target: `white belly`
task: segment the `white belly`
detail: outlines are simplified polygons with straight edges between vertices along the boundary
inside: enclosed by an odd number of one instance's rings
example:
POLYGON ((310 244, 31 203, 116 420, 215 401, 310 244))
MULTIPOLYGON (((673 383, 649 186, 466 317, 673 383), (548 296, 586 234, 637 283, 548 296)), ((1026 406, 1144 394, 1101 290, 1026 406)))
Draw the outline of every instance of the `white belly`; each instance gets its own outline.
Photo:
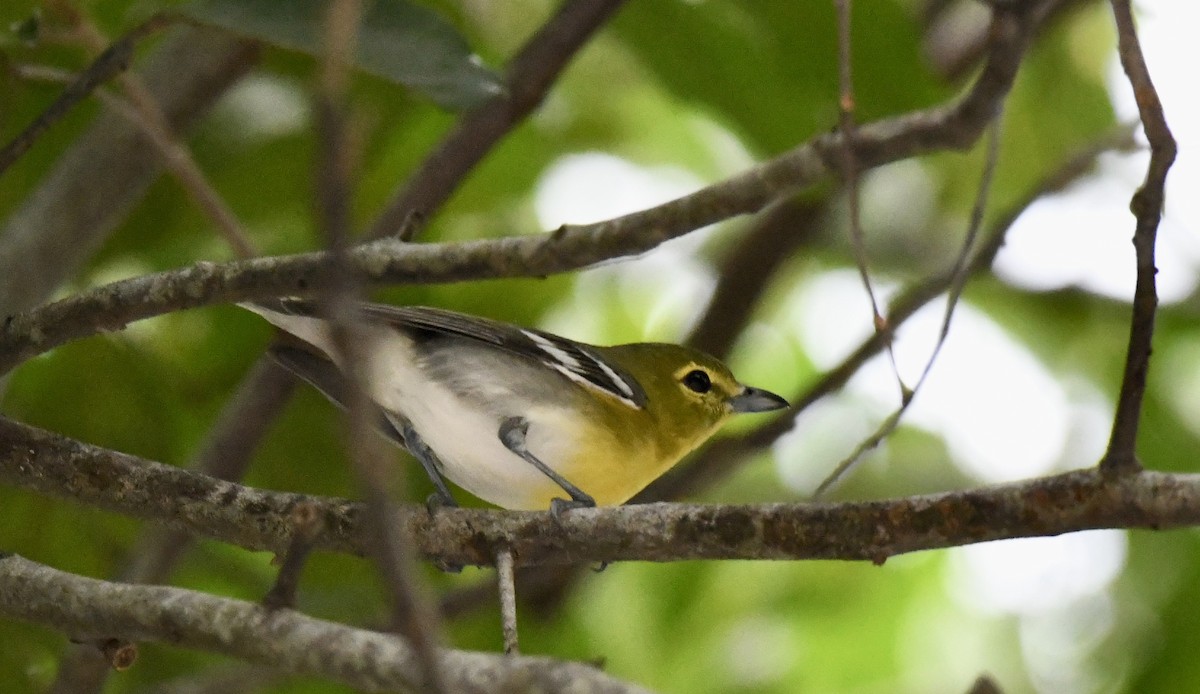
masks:
MULTIPOLYGON (((532 465, 506 448, 498 437, 501 423, 507 416, 522 416, 530 422, 527 438, 528 449, 551 468, 557 469, 561 461, 571 460, 575 452, 569 424, 558 409, 521 407, 522 411, 484 410, 474 401, 461 397, 450 388, 432 380, 414 362, 411 356, 389 352, 372 359, 370 380, 373 399, 385 408, 402 414, 439 459, 446 477, 475 496, 504 508, 544 509, 548 506, 544 500, 551 494, 567 498, 567 493, 532 465)), ((506 391, 504 382, 487 382, 479 385, 489 389, 487 401, 500 407, 513 402, 513 394, 506 391)))

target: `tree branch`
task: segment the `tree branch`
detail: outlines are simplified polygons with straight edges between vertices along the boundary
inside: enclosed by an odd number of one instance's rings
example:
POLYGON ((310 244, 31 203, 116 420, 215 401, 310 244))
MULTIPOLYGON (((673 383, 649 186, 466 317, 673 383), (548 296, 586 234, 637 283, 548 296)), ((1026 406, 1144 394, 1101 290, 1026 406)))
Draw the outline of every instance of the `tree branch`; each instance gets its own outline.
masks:
MULTIPOLYGON (((220 653, 297 674, 319 675, 366 691, 420 691, 420 669, 411 650, 394 635, 352 628, 287 610, 269 611, 255 604, 177 588, 112 583, 68 574, 14 555, 0 555, 0 615, 37 623, 63 632, 74 638, 110 638, 114 633, 134 641, 155 641, 182 647, 220 653)), ((536 658, 442 649, 437 655, 453 691, 488 693, 512 691, 563 691, 629 694, 646 690, 618 681, 593 668, 580 664, 536 658)))
MULTIPOLYGON (((386 240, 349 249, 346 259, 364 281, 376 283, 432 283, 507 277, 533 277, 579 269, 610 259, 644 253, 670 239, 730 217, 756 212, 783 194, 795 192, 837 170, 842 136, 831 132, 731 178, 659 206, 595 224, 564 226, 553 233, 458 243, 412 245, 386 240)), ((206 263, 109 284, 7 319, 0 333, 0 374, 24 360, 73 339, 124 327, 127 323, 172 311, 216 303, 313 292, 326 287, 334 277, 327 253, 309 253, 228 263, 206 263)), ((1041 15, 1053 2, 1034 2, 995 11, 993 52, 974 87, 956 103, 859 127, 852 145, 859 168, 865 169, 933 151, 967 147, 976 140, 1011 86, 1024 51, 1041 15)))
MULTIPOLYGON (((1058 534, 1096 528, 1167 528, 1200 525, 1200 475, 1145 473, 1109 479, 1096 469, 1088 469, 1012 484, 871 502, 735 505, 654 504, 574 510, 557 520, 547 513, 446 508, 431 514, 422 506, 402 507, 395 522, 417 552, 430 559, 458 565, 491 565, 500 547, 510 547, 517 565, 628 561, 677 561, 703 559, 834 559, 882 561, 897 554, 993 540, 1058 534)), ((0 418, 0 481, 33 491, 188 530, 196 534, 253 549, 285 551, 291 537, 290 511, 300 502, 314 503, 323 517, 324 532, 313 539, 317 548, 365 555, 368 536, 360 505, 349 501, 253 489, 83 443, 0 418)))
POLYGON ((1137 274, 1126 360, 1108 449, 1100 465, 1107 473, 1134 473, 1141 467, 1136 457, 1136 443, 1149 365, 1157 306, 1155 251, 1157 231, 1164 204, 1166 176, 1175 159, 1177 146, 1166 122, 1164 111, 1144 60, 1128 0, 1111 0, 1118 33, 1118 54, 1135 96, 1146 137, 1150 143, 1151 155, 1144 183, 1133 196, 1130 207, 1137 220, 1133 241, 1136 257, 1137 274))

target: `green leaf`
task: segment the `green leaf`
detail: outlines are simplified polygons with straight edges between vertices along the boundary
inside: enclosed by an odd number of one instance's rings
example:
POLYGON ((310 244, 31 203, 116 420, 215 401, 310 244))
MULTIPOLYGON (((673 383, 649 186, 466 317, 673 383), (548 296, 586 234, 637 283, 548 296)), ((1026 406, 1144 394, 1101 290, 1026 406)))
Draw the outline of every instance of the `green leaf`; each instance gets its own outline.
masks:
MULTIPOLYGON (((654 74, 661 86, 676 96, 702 108, 738 134, 756 153, 775 154, 835 125, 838 117, 837 27, 834 5, 826 0, 797 0, 793 2, 741 2, 726 0, 691 3, 668 0, 645 0, 630 4, 613 22, 613 31, 654 74)), ((924 64, 914 45, 919 45, 919 25, 901 2, 874 2, 868 11, 856 12, 853 21, 854 82, 858 121, 864 122, 936 102, 948 93, 924 64)))
MULTIPOLYGON (((441 106, 450 109, 470 108, 501 92, 503 87, 498 76, 480 63, 464 38, 437 13, 401 0, 377 0, 368 4, 359 31, 356 63, 363 71, 417 90, 441 106)), ((322 24, 327 3, 315 0, 195 0, 182 6, 180 12, 194 20, 274 45, 316 56, 322 53, 322 24)))

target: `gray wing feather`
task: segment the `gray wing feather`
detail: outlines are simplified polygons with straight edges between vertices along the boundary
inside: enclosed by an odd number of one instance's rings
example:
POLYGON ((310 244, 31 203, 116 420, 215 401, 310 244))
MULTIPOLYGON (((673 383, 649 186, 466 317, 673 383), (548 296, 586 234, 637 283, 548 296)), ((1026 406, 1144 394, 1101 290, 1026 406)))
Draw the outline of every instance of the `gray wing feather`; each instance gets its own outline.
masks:
MULTIPOLYGON (((422 333, 463 338, 483 342, 524 358, 533 359, 561 373, 569 379, 600 390, 639 410, 646 405, 646 395, 635 379, 621 368, 607 361, 591 346, 532 329, 523 329, 488 319, 431 307, 363 304, 361 308, 365 317, 385 323, 405 332, 419 341, 422 333)), ((304 301, 286 299, 266 305, 275 310, 313 316, 313 304, 304 301)))

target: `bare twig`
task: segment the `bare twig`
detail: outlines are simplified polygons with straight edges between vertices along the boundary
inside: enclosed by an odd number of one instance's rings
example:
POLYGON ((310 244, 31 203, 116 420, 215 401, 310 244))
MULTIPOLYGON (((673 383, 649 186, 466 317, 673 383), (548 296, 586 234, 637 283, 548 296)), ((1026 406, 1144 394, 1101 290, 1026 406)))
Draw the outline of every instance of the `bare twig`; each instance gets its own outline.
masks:
POLYGON ((504 646, 504 653, 511 655, 519 653, 514 565, 513 555, 511 549, 501 546, 496 553, 495 561, 504 646))
POLYGON ((391 600, 393 611, 392 624, 409 641, 421 672, 421 689, 436 694, 449 691, 436 651, 440 641, 440 624, 424 587, 419 582, 408 545, 395 526, 396 511, 388 492, 397 476, 390 473, 390 458, 382 440, 373 435, 373 419, 367 393, 364 329, 354 307, 360 288, 345 255, 349 244, 352 163, 347 126, 347 90, 363 6, 359 0, 339 0, 330 4, 326 17, 321 86, 318 96, 318 119, 322 158, 318 173, 320 210, 335 276, 327 295, 334 345, 341 354, 340 362, 350 365, 347 420, 349 456, 358 477, 366 505, 372 552, 391 600))
POLYGON ((1176 144, 1167 124, 1162 106, 1142 54, 1131 11, 1129 0, 1111 0, 1118 36, 1118 49, 1120 60, 1134 93, 1145 133, 1150 145, 1151 155, 1145 180, 1132 199, 1130 207, 1136 218, 1136 228, 1133 240, 1136 255, 1137 277, 1133 301, 1128 350, 1108 449, 1100 465, 1105 472, 1116 474, 1136 472, 1142 468, 1136 456, 1137 434, 1148 372, 1157 306, 1155 252, 1157 229, 1162 214, 1166 176, 1176 156, 1176 144))
POLYGON ((0 176, 27 151, 39 137, 100 85, 127 69, 131 61, 136 44, 145 37, 156 32, 174 21, 170 16, 158 13, 129 31, 98 56, 58 98, 26 128, 0 150, 0 176))
MULTIPOLYGON (((431 516, 423 506, 400 507, 393 522, 396 529, 417 552, 429 559, 459 565, 491 565, 500 546, 511 547, 518 565, 629 561, 677 561, 703 559, 847 559, 881 561, 896 554, 1002 539, 1051 535, 1097 528, 1169 528, 1200 525, 1200 475, 1153 473, 1113 478, 1094 468, 1019 483, 872 502, 738 505, 653 504, 576 510, 557 521, 545 513, 445 508, 431 516)), ((289 545, 292 528, 286 518, 297 503, 318 503, 327 530, 315 540, 319 549, 364 554, 371 548, 361 506, 347 501, 256 490, 86 444, 0 418, 0 483, 184 529, 193 533, 250 548, 282 552, 289 545)))
MULTIPOLYGON (((895 431, 904 415, 929 375, 948 336, 953 316, 969 275, 970 259, 975 249, 976 240, 981 229, 999 153, 1000 114, 998 114, 988 137, 986 157, 969 224, 959 253, 948 275, 947 298, 942 323, 937 340, 916 383, 910 389, 901 382, 902 400, 898 408, 880 424, 876 431, 859 443, 851 454, 838 463, 814 491, 814 498, 819 498, 868 452, 874 449, 895 431)), ((885 344, 890 350, 890 340, 885 339, 885 344)))
POLYGON ((837 17, 838 36, 839 108, 839 128, 842 135, 841 160, 841 174, 847 198, 849 235, 857 269, 872 313, 872 324, 875 331, 882 334, 893 374, 903 394, 908 390, 899 372, 891 342, 893 331, 880 311, 879 302, 870 277, 870 262, 860 218, 860 173, 854 151, 855 129, 855 101, 852 76, 851 17, 852 0, 834 0, 837 17))
POLYGON ((408 239, 417 228, 409 222, 415 215, 425 220, 445 201, 491 148, 536 108, 566 65, 594 34, 623 4, 623 0, 568 0, 526 43, 508 65, 505 91, 464 115, 453 131, 421 165, 389 204, 369 231, 367 235, 375 239, 396 234, 408 239))
MULTIPOLYGON (((208 215, 237 257, 246 258, 257 254, 243 226, 231 209, 209 181, 187 147, 173 130, 165 113, 141 79, 135 75, 123 72, 115 76, 132 107, 133 121, 146 135, 158 154, 164 166, 174 176, 201 211, 208 215)), ((88 16, 64 2, 53 3, 69 14, 75 26, 75 34, 92 54, 103 54, 111 43, 88 16)))
MULTIPOLYGON (((316 675, 366 691, 421 691, 421 674, 412 651, 394 635, 363 630, 309 617, 290 610, 270 612, 255 604, 176 588, 109 583, 65 573, 14 555, 0 556, 0 616, 33 622, 71 634, 90 636, 99 624, 132 640, 161 642, 175 646, 224 654, 294 674, 316 675)), ((570 691, 585 694, 630 694, 647 690, 616 680, 589 666, 540 658, 451 650, 437 653, 453 692, 467 694, 506 691, 505 683, 522 683, 524 691, 570 691)))
POLYGON ((124 671, 130 668, 136 662, 138 655, 138 648, 135 644, 123 639, 113 638, 102 638, 85 642, 77 642, 94 647, 101 655, 110 668, 115 671, 124 671))
MULTIPOLYGON (((159 174, 158 157, 140 130, 118 114, 101 114, 61 155, 49 171, 0 228, 0 317, 39 304, 81 265, 128 213, 159 174)), ((255 45, 212 30, 183 27, 169 33, 138 70, 167 116, 173 130, 181 131, 197 120, 224 90, 253 65, 258 53, 255 45)))
MULTIPOLYGON (((165 114, 141 80, 131 75, 122 75, 121 80, 129 100, 125 101, 103 88, 95 89, 94 94, 105 106, 124 117, 139 128, 153 147, 163 165, 172 174, 201 210, 208 215, 233 251, 236 257, 247 258, 258 254, 239 220, 205 176, 186 145, 172 130, 165 114)), ((52 81, 71 81, 74 76, 55 69, 42 66, 17 66, 14 71, 22 78, 52 81)))

